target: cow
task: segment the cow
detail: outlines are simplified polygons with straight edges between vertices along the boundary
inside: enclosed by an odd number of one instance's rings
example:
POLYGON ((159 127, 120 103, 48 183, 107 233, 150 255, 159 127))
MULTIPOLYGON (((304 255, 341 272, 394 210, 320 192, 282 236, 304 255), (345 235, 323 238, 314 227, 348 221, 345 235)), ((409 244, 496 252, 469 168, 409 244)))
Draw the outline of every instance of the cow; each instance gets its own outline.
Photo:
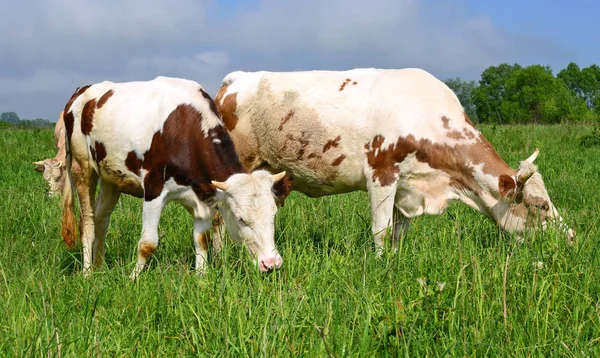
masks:
POLYGON ((557 221, 571 239, 575 232, 566 226, 550 199, 542 178, 534 163, 538 150, 515 170, 509 167, 469 119, 457 97, 443 82, 421 69, 355 69, 347 71, 251 72, 236 71, 226 75, 215 98, 216 104, 235 146, 243 166, 248 170, 260 168, 275 172, 286 171, 294 176, 294 189, 312 198, 360 190, 368 192, 374 240, 379 253, 390 230, 393 247, 408 229, 410 219, 423 214, 438 215, 444 212, 451 200, 459 200, 496 222, 503 229, 520 237, 526 229, 545 228, 550 221, 557 221))
POLYGON ((144 198, 142 232, 137 249, 139 258, 130 278, 136 279, 159 244, 158 225, 162 209, 170 201, 180 202, 192 216, 195 251, 195 270, 202 274, 206 266, 208 233, 214 210, 217 206, 234 241, 245 244, 259 269, 264 272, 280 268, 283 262, 274 244, 274 218, 277 210, 276 201, 282 202, 289 193, 288 177, 284 171, 273 175, 266 170, 245 171, 236 154, 234 146, 222 123, 213 100, 197 82, 178 78, 158 77, 149 81, 115 83, 107 81, 78 88, 65 106, 64 119, 66 134, 66 172, 69 182, 64 186, 62 198, 62 237, 69 248, 75 242, 75 226, 73 185, 76 189, 81 215, 80 227, 83 246, 83 272, 87 277, 92 266, 100 263, 104 256, 104 244, 111 214, 122 193, 144 198), (99 182, 99 196, 94 197, 99 182), (74 165, 80 167, 79 171, 71 170, 74 165))
POLYGON ((65 179, 64 173, 65 171, 65 129, 63 117, 63 112, 60 112, 58 121, 55 126, 54 137, 54 141, 57 152, 54 158, 48 158, 41 161, 33 162, 35 166, 35 170, 42 173, 44 179, 48 185, 48 192, 49 196, 54 197, 62 192, 65 179))

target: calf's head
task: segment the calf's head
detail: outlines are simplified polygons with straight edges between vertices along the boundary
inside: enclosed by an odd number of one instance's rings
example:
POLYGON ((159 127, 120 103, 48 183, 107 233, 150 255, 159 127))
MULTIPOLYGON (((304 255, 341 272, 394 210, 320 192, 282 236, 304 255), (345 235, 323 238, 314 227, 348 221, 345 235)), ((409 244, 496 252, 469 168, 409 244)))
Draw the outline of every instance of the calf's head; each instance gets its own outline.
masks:
POLYGON ((504 229, 510 232, 519 234, 528 229, 540 228, 544 230, 552 223, 556 223, 560 229, 566 233, 570 240, 576 235, 573 230, 566 225, 550 199, 541 175, 533 163, 539 152, 537 149, 527 160, 521 162, 516 174, 514 177, 504 174, 499 177, 499 189, 501 197, 497 208, 499 212, 500 224, 504 229))
POLYGON ((57 195, 62 192, 63 187, 64 183, 64 178, 65 166, 63 162, 55 158, 51 159, 46 159, 42 161, 34 162, 35 170, 42 173, 44 180, 48 183, 49 189, 49 195, 53 196, 57 195))
POLYGON ((277 209, 276 200, 282 203, 291 190, 290 177, 284 172, 273 175, 264 170, 258 170, 248 174, 234 174, 223 182, 212 181, 212 183, 217 189, 217 195, 218 207, 225 221, 226 226, 234 241, 244 243, 253 257, 253 262, 265 273, 281 266, 283 261, 275 246, 274 237, 274 222, 277 209))

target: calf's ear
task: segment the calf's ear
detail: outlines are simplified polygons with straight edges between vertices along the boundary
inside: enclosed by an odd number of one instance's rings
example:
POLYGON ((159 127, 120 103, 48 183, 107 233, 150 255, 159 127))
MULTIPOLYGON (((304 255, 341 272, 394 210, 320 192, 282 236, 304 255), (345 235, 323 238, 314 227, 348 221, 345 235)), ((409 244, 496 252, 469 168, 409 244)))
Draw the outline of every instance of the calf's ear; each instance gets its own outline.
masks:
POLYGON ((287 175, 285 171, 278 174, 273 175, 273 179, 278 178, 274 183, 273 187, 273 191, 276 198, 276 203, 281 206, 284 207, 284 202, 287 197, 293 189, 294 181, 292 175, 288 174, 287 175))
POLYGON ((501 196, 509 199, 513 199, 515 197, 516 191, 516 185, 515 180, 510 176, 505 174, 501 174, 499 178, 499 188, 500 194, 501 196))

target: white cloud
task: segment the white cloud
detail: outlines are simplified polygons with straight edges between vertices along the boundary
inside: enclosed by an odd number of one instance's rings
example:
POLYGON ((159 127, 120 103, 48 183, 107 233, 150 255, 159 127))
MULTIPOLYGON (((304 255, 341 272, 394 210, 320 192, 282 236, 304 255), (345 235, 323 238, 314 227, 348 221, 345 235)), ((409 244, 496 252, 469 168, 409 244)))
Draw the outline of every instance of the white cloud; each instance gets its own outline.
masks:
POLYGON ((212 66, 217 66, 222 67, 226 66, 231 62, 229 57, 226 53, 222 52, 203 52, 195 55, 196 58, 201 60, 205 63, 212 66))
POLYGON ((262 0, 252 6, 226 10, 217 0, 187 0, 161 1, 153 0, 103 1, 79 0, 33 0, 26 3, 0 1, 0 13, 7 14, 0 23, 0 42, 0 111, 15 110, 23 117, 56 117, 52 111, 63 106, 77 86, 103 80, 121 81, 152 78, 158 75, 185 77, 198 81, 211 93, 215 93, 222 79, 228 72, 238 69, 250 70, 343 69, 358 67, 419 67, 427 69, 439 77, 459 76, 474 79, 487 67, 498 63, 535 61, 547 63, 546 59, 564 59, 568 53, 551 41, 531 35, 514 35, 502 30, 485 15, 468 16, 465 2, 401 0, 308 0, 302 1, 262 0), (63 102, 55 106, 53 101, 63 102))

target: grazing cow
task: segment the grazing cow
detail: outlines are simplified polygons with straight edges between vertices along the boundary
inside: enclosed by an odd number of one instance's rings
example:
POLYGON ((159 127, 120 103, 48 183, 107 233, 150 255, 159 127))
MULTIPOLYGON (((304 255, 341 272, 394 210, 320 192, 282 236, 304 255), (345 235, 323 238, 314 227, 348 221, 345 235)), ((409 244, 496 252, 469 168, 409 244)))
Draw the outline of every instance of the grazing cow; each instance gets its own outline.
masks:
POLYGON ((35 170, 42 173, 44 179, 48 184, 49 189, 48 194, 52 197, 57 195, 62 192, 65 179, 64 173, 65 171, 65 129, 63 117, 63 112, 60 112, 58 121, 55 126, 54 136, 54 140, 57 151, 55 158, 48 158, 41 161, 34 162, 35 170))
MULTIPOLYGON (((388 70, 372 69, 357 69, 343 72, 323 71, 278 73, 272 72, 232 72, 225 77, 216 98, 216 104, 234 143, 242 164, 248 170, 259 168, 292 173, 295 189, 313 198, 365 189, 369 195, 375 243, 381 248, 385 234, 391 227, 393 243, 408 229, 409 219, 424 214, 440 215, 452 200, 457 199, 495 221, 504 230, 518 234, 540 222, 544 228, 551 219, 562 222, 560 215, 550 200, 541 176, 533 162, 538 152, 522 162, 517 171, 511 169, 467 117, 456 95, 443 83, 425 71, 417 69, 388 70)), ((570 238, 574 235, 573 231, 561 223, 570 238)))
MULTIPOLYGON (((261 271, 269 271, 282 265, 282 259, 274 245, 274 217, 277 211, 275 196, 282 202, 289 192, 285 171, 274 175, 262 169, 248 174, 240 163, 229 135, 224 128, 213 101, 198 83, 183 79, 159 77, 151 81, 122 83, 104 82, 79 88, 65 106, 64 115, 67 142, 66 153, 67 176, 76 189, 79 201, 82 221, 80 226, 84 253, 84 273, 104 257, 104 241, 111 214, 122 192, 144 199, 142 236, 138 244, 138 262, 130 278, 137 278, 148 258, 158 246, 158 224, 163 207, 171 200, 180 202, 192 216, 194 221, 193 233, 196 252, 196 271, 204 271, 207 252, 207 232, 210 228, 214 207, 218 207, 234 240, 245 243, 261 271), (82 169, 76 173, 70 169, 75 163, 82 169), (95 192, 98 181, 101 189, 96 202, 95 192)), ((70 248, 75 238, 72 185, 67 184, 63 191, 63 238, 70 248)))

